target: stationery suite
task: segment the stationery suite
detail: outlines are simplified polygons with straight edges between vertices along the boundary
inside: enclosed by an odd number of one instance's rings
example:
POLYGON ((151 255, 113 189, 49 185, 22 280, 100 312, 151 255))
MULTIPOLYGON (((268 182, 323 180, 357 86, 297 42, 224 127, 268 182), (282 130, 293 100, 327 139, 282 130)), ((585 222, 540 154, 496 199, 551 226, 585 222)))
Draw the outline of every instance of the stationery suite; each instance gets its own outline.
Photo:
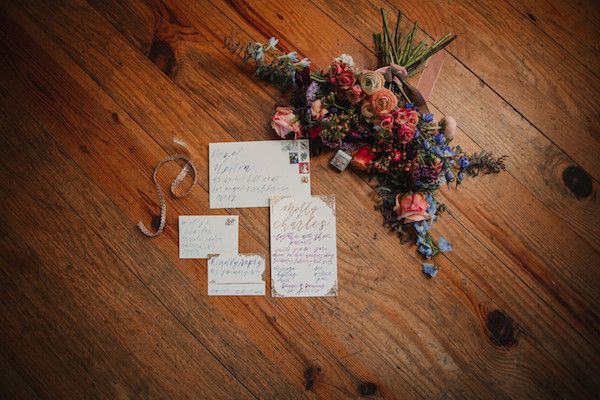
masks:
POLYGON ((271 265, 272 297, 302 297, 337 296, 337 260, 336 237, 335 202, 335 196, 310 196, 308 197, 275 197, 271 199, 270 209, 271 231, 271 265))
POLYGON ((310 162, 308 140, 301 140, 286 140, 213 143, 209 144, 209 170, 210 208, 228 208, 269 207, 269 197, 278 195, 293 196, 310 196, 310 162))
MULTIPOLYGON (((335 196, 310 196, 310 163, 308 139, 251 142, 210 143, 209 148, 209 168, 210 208, 270 207, 272 297, 309 297, 337 295, 337 266, 335 196)), ((265 295, 265 260, 262 256, 253 254, 238 254, 238 216, 179 216, 179 236, 180 258, 208 258, 208 296, 265 295)))

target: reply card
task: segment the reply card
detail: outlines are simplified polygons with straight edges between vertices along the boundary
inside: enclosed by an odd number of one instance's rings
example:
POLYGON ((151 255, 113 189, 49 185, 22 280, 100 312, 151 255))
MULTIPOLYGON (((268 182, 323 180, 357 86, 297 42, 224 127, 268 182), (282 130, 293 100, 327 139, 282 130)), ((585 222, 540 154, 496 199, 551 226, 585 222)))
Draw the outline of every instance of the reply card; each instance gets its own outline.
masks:
POLYGON ((272 297, 302 297, 337 296, 337 260, 336 237, 335 202, 335 196, 309 196, 307 197, 279 197, 271 198, 270 207, 271 233, 271 269, 272 297))
POLYGON ((208 254, 236 254, 238 251, 238 216, 226 215, 228 216, 179 216, 179 255, 181 259, 200 258, 208 258, 208 254))
POLYGON ((211 256, 208 261, 208 295, 214 296, 265 295, 265 260, 263 256, 252 254, 242 254, 230 255, 220 254, 222 255, 211 256))
POLYGON ((310 195, 310 165, 308 140, 287 140, 213 143, 209 144, 209 172, 210 208, 226 208, 265 207, 269 206, 269 198, 273 196, 305 196, 310 195))

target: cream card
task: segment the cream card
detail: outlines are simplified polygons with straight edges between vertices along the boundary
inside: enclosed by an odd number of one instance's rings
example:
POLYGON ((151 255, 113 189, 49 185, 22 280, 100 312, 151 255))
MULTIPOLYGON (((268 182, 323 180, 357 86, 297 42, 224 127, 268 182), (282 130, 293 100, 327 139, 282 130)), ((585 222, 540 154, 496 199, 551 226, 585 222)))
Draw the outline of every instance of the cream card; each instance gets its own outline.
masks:
POLYGON ((270 208, 271 234, 271 269, 272 297, 302 297, 337 296, 337 260, 336 237, 335 202, 335 196, 306 196, 304 197, 271 197, 270 208))
POLYGON ((285 140, 213 143, 209 144, 209 170, 210 208, 226 208, 265 207, 269 206, 269 198, 273 196, 305 196, 310 195, 310 164, 308 140, 285 140))
POLYGON ((208 296, 261 296, 265 295, 265 260, 263 256, 255 254, 242 254, 230 255, 222 254, 209 257, 208 264, 208 296))
POLYGON ((238 216, 227 215, 225 216, 179 216, 179 257, 183 259, 198 258, 208 258, 208 254, 236 254, 238 251, 238 216))

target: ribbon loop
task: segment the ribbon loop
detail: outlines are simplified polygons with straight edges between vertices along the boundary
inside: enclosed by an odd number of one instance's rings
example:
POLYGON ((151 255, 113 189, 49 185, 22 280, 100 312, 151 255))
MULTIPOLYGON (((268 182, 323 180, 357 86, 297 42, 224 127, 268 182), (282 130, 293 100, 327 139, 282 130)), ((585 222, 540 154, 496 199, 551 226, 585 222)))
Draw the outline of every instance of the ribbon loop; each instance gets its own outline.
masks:
MULTIPOLYGON (((185 154, 174 154, 161 160, 155 168, 152 176, 158 195, 160 207, 160 222, 157 230, 153 232, 146 228, 142 221, 139 221, 137 226, 143 234, 149 237, 154 237, 158 236, 163 232, 166 222, 166 218, 167 208, 164 195, 158 180, 158 173, 161 167, 168 162, 182 160, 186 162, 179 173, 175 178, 171 184, 170 189, 171 194, 176 198, 181 198, 187 196, 193 189, 197 182, 197 169, 190 156, 185 154), (177 189, 178 187, 190 172, 191 169, 193 177, 193 181, 187 190, 177 195, 177 189)), ((175 140, 175 143, 181 145, 187 149, 187 146, 181 141, 175 140)))

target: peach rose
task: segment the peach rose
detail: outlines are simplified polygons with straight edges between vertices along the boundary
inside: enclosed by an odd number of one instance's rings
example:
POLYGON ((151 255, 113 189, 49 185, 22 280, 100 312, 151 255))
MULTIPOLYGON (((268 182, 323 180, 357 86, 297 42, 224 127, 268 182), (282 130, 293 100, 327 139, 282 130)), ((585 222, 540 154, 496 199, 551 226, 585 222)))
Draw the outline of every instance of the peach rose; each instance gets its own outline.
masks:
POLYGON ((361 114, 367 119, 371 119, 373 118, 375 113, 371 104, 369 101, 364 101, 361 106, 361 114))
POLYGON ((408 194, 403 195, 399 194, 396 197, 396 205, 393 210, 395 211, 398 216, 398 220, 404 220, 404 223, 410 223, 417 222, 429 219, 430 217, 427 211, 428 205, 424 195, 420 193, 408 194))
POLYGON ((413 110, 408 110, 407 115, 407 119, 406 123, 408 124, 416 127, 416 126, 418 123, 419 119, 419 115, 417 111, 413 110))
POLYGON ((380 73, 375 71, 364 71, 359 77, 359 83, 364 92, 368 95, 371 95, 380 89, 384 88, 385 80, 384 76, 380 73))
POLYGON ((301 137, 300 128, 300 124, 291 107, 277 107, 275 115, 272 118, 271 126, 281 138, 285 139, 291 131, 294 133, 294 138, 301 137))
POLYGON ((310 108, 311 110, 311 115, 314 119, 319 120, 323 118, 328 112, 328 110, 323 107, 322 102, 320 99, 316 99, 318 100, 313 101, 310 108))
POLYGON ((394 117, 390 114, 385 114, 387 115, 380 116, 379 122, 379 126, 384 129, 389 130, 391 130, 394 124, 394 117))
POLYGON ((396 123, 400 125, 403 124, 408 124, 416 126, 418 122, 419 118, 418 112, 414 110, 405 108, 400 108, 393 112, 396 123))
POLYGON ((391 113, 395 109, 398 104, 398 100, 395 94, 391 90, 387 89, 380 89, 374 93, 371 97, 370 101, 372 105, 374 112, 378 115, 383 115, 391 113))

